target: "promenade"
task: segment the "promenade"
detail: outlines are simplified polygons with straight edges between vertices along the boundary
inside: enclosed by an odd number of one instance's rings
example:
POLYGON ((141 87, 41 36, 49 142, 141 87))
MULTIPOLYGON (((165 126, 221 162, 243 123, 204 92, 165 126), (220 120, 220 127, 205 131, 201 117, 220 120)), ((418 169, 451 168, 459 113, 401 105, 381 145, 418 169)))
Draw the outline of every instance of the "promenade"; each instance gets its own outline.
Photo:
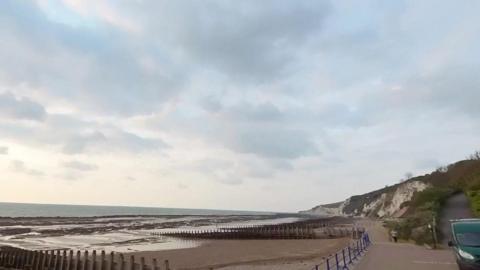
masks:
POLYGON ((370 237, 373 243, 364 257, 354 268, 356 270, 457 270, 458 268, 456 264, 454 255, 448 248, 436 250, 431 250, 424 247, 408 243, 394 243, 389 240, 387 230, 382 225, 380 221, 366 221, 362 223, 368 228, 370 237))

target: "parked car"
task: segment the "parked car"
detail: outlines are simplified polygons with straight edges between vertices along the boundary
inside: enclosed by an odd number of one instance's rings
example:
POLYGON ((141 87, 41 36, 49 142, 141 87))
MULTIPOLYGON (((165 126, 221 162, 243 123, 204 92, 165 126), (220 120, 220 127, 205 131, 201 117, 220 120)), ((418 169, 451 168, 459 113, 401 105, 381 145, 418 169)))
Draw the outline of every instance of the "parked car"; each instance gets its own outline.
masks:
POLYGON ((453 248, 456 256, 456 260, 460 270, 480 270, 480 219, 461 219, 457 220, 451 220, 452 240, 448 242, 448 245, 453 248))

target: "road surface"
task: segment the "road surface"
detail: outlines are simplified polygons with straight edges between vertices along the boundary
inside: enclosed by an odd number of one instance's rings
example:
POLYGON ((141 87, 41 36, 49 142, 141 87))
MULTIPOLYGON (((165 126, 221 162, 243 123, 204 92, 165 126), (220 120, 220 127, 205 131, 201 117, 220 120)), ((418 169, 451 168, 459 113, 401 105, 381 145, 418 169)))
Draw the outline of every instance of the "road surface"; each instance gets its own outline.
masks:
MULTIPOLYGON (((419 246, 407 243, 394 243, 390 241, 386 230, 379 221, 365 221, 364 225, 369 231, 370 236, 374 244, 370 248, 364 258, 355 266, 355 270, 447 270, 457 270, 458 268, 455 262, 455 258, 451 250, 445 245, 440 250, 432 250, 419 246)), ((443 237, 442 243, 446 244, 450 237, 451 232, 449 219, 469 218, 473 217, 469 204, 468 199, 463 193, 458 193, 449 198, 443 207, 438 227, 443 237)))
POLYGON ((451 229, 449 220, 455 219, 468 218, 472 218, 473 216, 468 199, 464 193, 457 193, 451 197, 446 201, 441 213, 440 221, 438 226, 440 235, 441 241, 445 246, 450 239, 451 241, 451 229))
POLYGON ((430 250, 421 246, 405 243, 394 243, 390 241, 386 230, 379 221, 367 221, 364 225, 368 228, 370 237, 373 243, 364 257, 354 268, 356 270, 458 270, 453 253, 449 249, 439 250, 430 250))

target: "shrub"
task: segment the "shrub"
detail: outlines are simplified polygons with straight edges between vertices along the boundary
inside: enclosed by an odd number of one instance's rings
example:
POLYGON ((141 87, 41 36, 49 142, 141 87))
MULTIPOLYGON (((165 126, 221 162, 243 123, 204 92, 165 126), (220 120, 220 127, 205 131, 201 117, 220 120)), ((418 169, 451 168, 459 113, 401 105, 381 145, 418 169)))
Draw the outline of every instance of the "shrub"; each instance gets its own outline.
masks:
POLYGON ((470 201, 471 206, 472 210, 476 216, 480 217, 480 194, 478 190, 473 190, 475 191, 471 191, 467 192, 467 195, 470 201))

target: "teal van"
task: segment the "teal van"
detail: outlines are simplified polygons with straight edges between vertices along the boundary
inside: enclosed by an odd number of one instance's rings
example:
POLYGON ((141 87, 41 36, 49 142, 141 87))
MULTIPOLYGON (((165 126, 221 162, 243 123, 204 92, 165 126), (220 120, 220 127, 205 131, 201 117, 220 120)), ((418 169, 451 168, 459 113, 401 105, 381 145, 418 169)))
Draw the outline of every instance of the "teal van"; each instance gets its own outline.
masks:
POLYGON ((460 269, 461 270, 480 270, 480 219, 462 219, 458 220, 451 220, 452 240, 448 242, 448 245, 453 248, 456 256, 457 263, 460 269))

